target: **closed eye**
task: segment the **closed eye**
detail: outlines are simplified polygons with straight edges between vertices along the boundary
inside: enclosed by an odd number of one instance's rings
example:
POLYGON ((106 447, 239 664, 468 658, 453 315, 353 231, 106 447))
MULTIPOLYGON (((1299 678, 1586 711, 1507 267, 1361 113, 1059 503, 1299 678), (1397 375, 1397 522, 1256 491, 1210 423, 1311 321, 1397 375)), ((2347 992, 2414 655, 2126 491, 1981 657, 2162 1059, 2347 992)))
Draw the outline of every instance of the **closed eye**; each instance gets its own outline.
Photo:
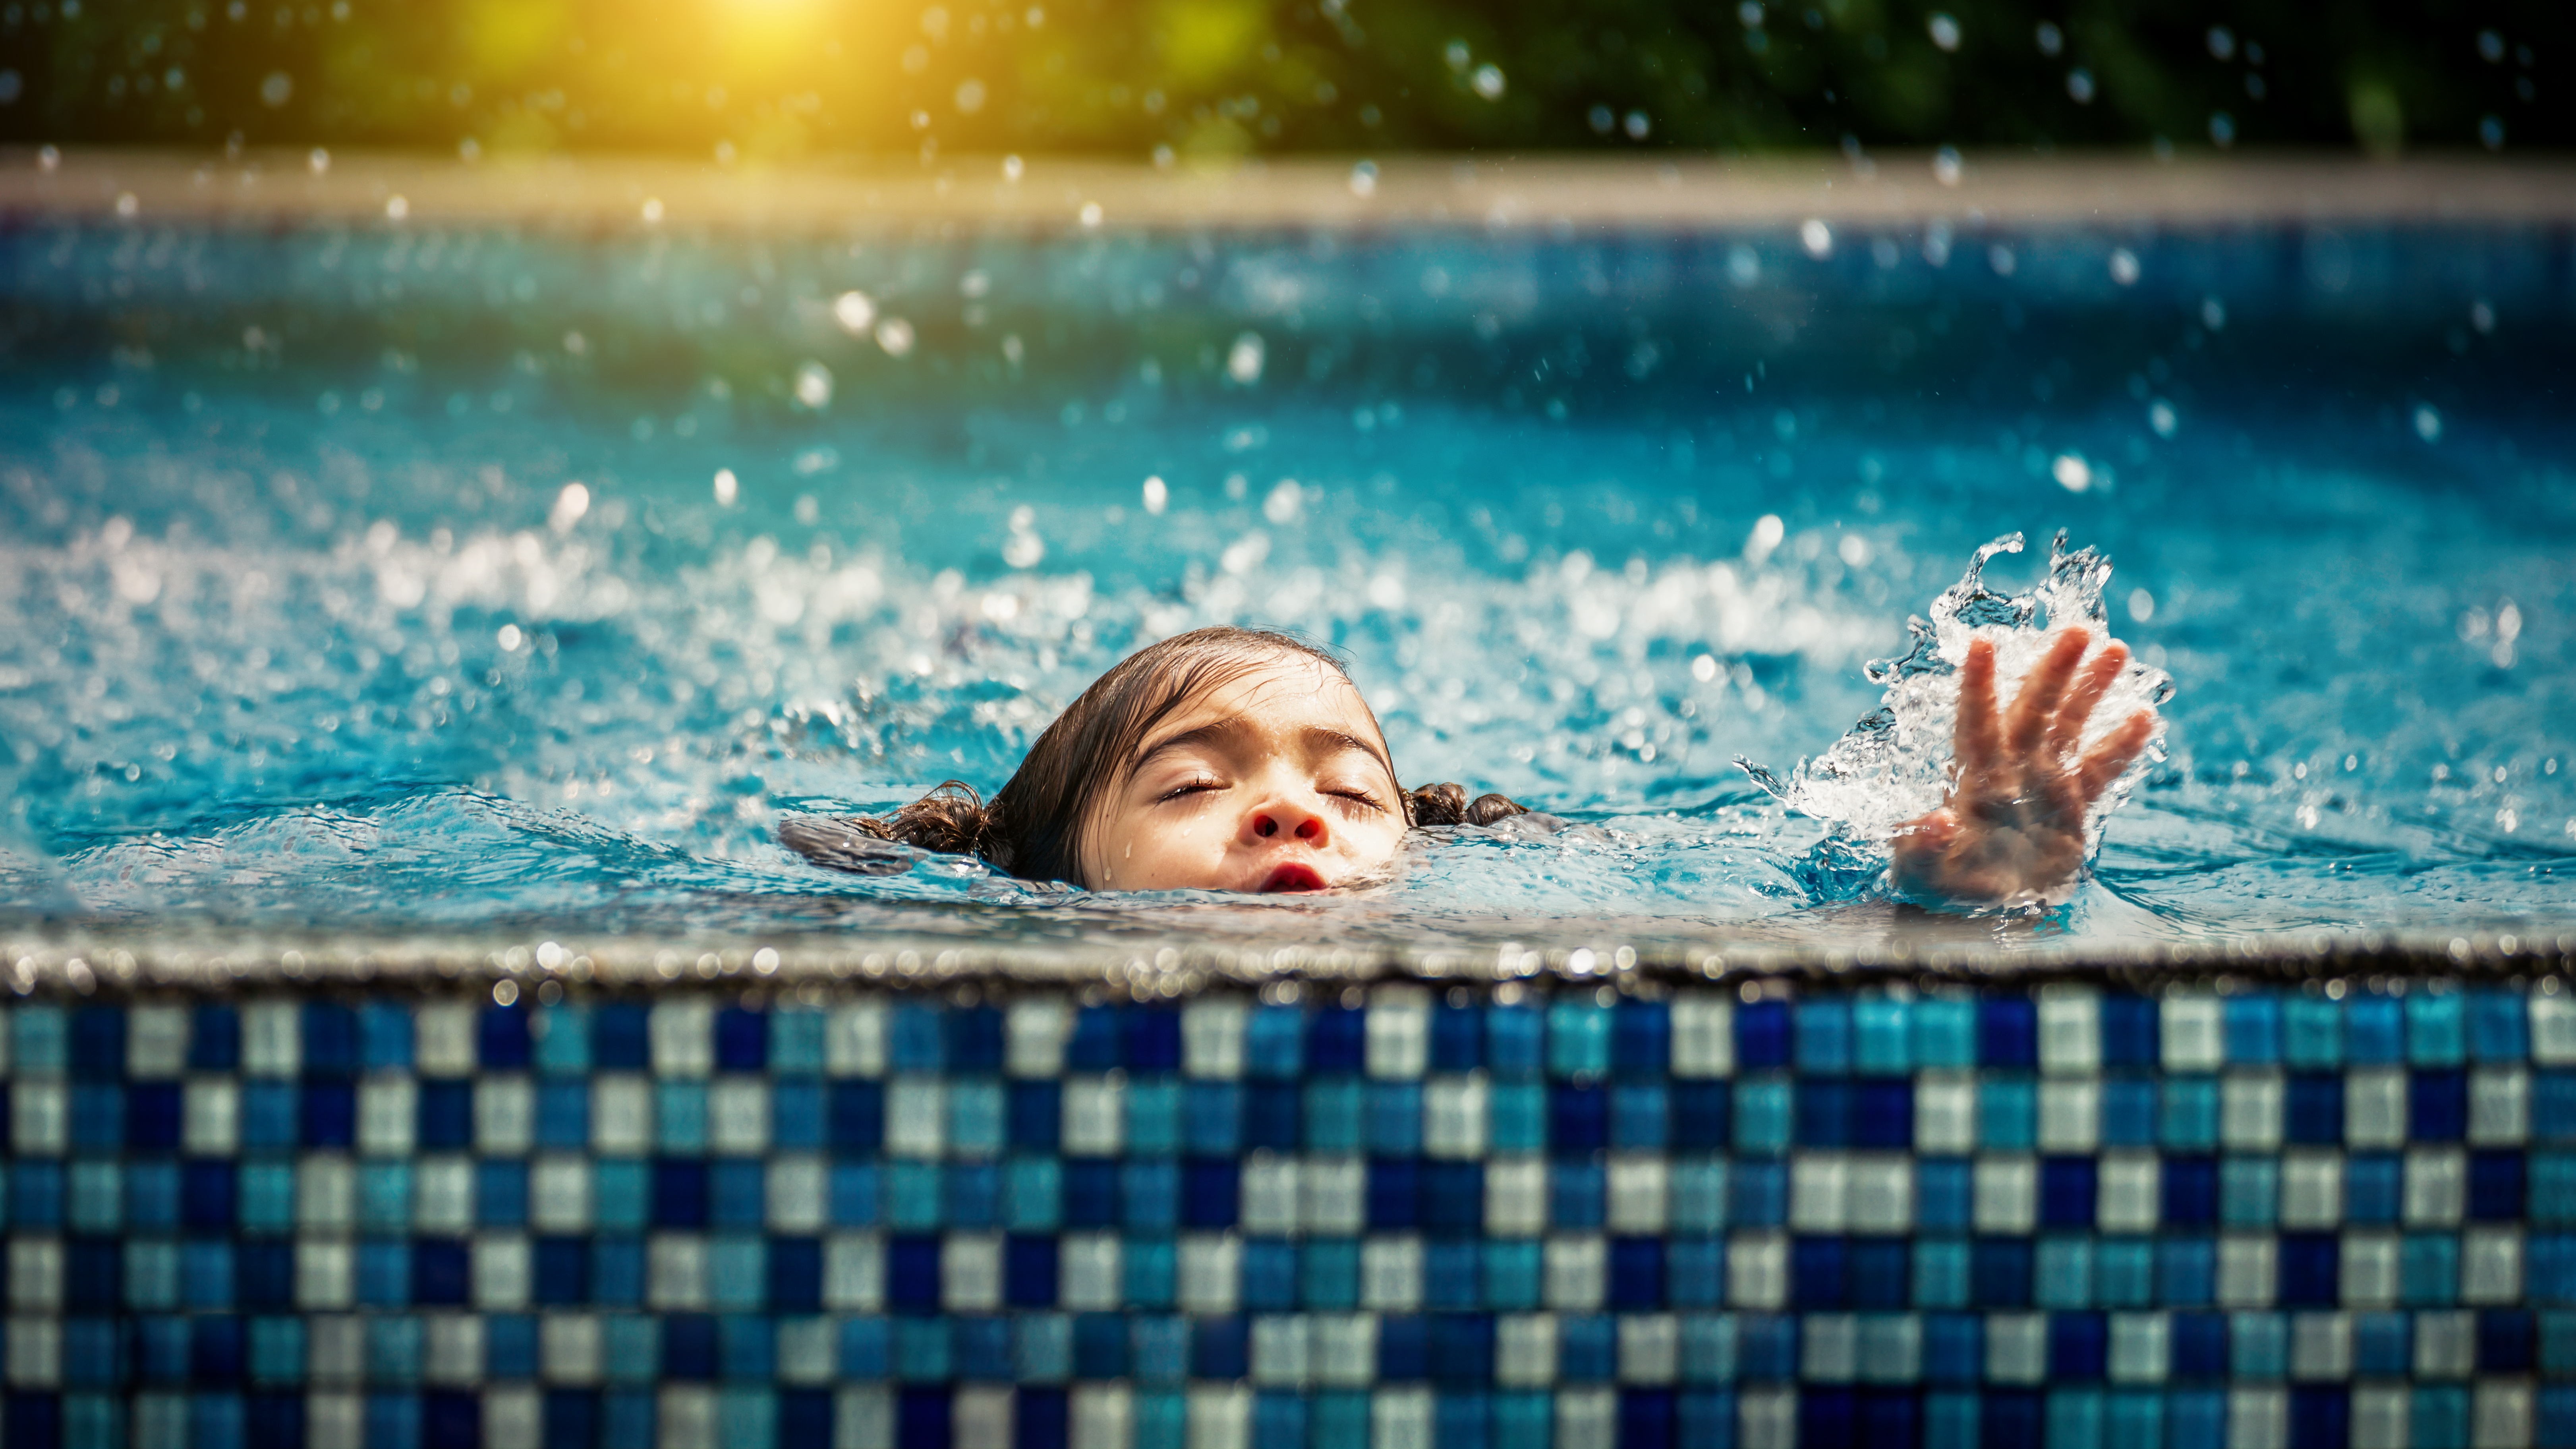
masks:
POLYGON ((1385 808, 1374 795, 1364 790, 1352 789, 1348 790, 1327 790, 1323 793, 1371 811, 1382 812, 1385 808))
POLYGON ((1166 803, 1190 795, 1224 788, 1223 782, 1210 778, 1203 778, 1187 781, 1157 797, 1156 803, 1166 803))

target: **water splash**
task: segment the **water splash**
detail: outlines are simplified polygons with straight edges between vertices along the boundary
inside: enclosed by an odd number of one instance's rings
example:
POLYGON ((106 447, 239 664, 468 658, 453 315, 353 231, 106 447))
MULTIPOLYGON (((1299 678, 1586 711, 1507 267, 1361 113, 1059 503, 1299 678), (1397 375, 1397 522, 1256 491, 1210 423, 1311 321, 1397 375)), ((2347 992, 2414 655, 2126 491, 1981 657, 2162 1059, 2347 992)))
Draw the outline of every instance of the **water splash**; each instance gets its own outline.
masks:
MULTIPOLYGON (((1736 763, 1789 808, 1834 826, 1819 870, 1842 886, 1834 895, 1873 884, 1887 863, 1886 841, 1899 825, 1937 808, 1946 798, 1952 769, 1959 669, 1972 639, 1987 638, 1996 650, 1997 697, 2008 710, 2026 674, 2061 630, 2080 626, 2092 634, 2094 654, 2111 639, 2103 601, 2111 561, 2091 546, 2070 551, 2062 529, 2052 541, 2048 573, 2035 587, 2020 594, 1999 593, 1985 585, 1983 571, 1996 555, 2022 551, 2025 537, 2017 531, 1978 548, 1960 579, 1933 600, 1926 618, 1909 618, 1907 653, 1867 665, 1869 679, 1886 687, 1882 703, 1822 754, 1800 763, 1785 779, 1742 757, 1736 763)), ((2083 745, 2088 750, 2140 709, 2162 705, 2174 689, 2166 672, 2133 658, 2105 694, 2086 727, 2083 745)), ((2124 803, 2147 768, 2165 758, 2162 718, 2146 751, 2097 802, 2086 821, 2087 855, 2099 849, 2106 819, 2124 803)))

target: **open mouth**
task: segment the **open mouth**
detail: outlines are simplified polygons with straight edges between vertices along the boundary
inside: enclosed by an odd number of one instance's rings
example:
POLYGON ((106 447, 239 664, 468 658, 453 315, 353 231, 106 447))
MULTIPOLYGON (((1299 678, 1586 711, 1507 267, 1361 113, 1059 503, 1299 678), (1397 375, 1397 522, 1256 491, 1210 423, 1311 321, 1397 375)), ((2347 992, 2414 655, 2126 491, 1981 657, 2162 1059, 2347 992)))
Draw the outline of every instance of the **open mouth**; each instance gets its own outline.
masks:
POLYGON ((1258 888, 1259 894, 1323 891, 1329 887, 1322 875, 1310 866, 1292 863, 1279 866, 1263 879, 1258 888))

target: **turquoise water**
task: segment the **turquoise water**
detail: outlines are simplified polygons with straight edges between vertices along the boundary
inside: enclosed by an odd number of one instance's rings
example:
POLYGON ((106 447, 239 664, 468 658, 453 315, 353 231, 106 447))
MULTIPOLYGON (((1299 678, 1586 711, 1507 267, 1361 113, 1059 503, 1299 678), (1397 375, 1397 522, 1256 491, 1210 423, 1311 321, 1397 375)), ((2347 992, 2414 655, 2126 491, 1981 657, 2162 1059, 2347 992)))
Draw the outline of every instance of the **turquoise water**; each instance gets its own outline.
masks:
POLYGON ((2576 596, 2576 449, 2565 362, 2576 262, 2562 233, 2431 228, 1589 237, 1544 232, 806 239, 383 230, 272 232, 23 224, 0 243, 0 913, 61 921, 799 931, 882 924, 1004 938, 1168 929, 1484 934, 1611 921, 1641 938, 1719 931, 1847 932, 1869 875, 1735 766, 1739 754, 1782 771, 1834 744, 1881 696, 1866 674, 1989 538, 2031 535, 1988 579, 2029 588, 2057 529, 2112 556, 2107 620, 2174 684, 2165 753, 2107 827, 2099 877, 2058 924, 2075 935, 2256 935, 2294 925, 2437 928, 2576 915, 2576 746, 2567 618, 2576 596), (1039 892, 943 858, 879 879, 815 871, 771 842, 784 813, 886 809, 951 775, 991 789, 1050 715, 1127 648, 1209 621, 1287 626, 1345 649, 1407 776, 1506 791, 1579 828, 1425 840, 1396 883, 1364 899, 1254 908, 1039 892))

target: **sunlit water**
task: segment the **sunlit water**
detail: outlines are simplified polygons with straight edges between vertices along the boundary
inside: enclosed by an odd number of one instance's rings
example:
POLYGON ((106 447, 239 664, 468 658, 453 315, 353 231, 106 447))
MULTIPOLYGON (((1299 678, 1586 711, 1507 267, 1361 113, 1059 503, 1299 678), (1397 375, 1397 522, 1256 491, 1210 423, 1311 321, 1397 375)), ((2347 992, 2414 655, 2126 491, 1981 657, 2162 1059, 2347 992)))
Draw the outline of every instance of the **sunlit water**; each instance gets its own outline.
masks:
MULTIPOLYGON (((1643 939, 1718 930, 1832 935, 1871 892, 1871 859, 1756 787, 1737 755, 1785 774, 1881 705, 1867 662, 1912 649, 1907 630, 1989 538, 2063 530, 2112 558, 2104 620, 2139 651, 2138 692, 2171 676, 2168 737, 2105 832, 2098 878, 2052 928, 2089 935, 2252 936, 2292 926, 2428 928, 2576 915, 2576 711, 2568 660, 2576 507, 2564 337, 2573 271, 2561 234, 2427 229, 1875 235, 1587 238, 1532 232, 1341 236, 827 239, 26 228, 0 234, 0 911, 19 919, 832 933, 870 925, 1027 939, 1186 929, 1486 936, 1612 924, 1643 939), (1407 777, 1505 791, 1577 827, 1422 837, 1396 883, 1362 900, 1259 907, 1034 891, 951 858, 879 878, 821 872, 772 842, 788 812, 886 810, 949 776, 995 788, 1051 714, 1129 648, 1214 621, 1286 626, 1345 650, 1407 777)), ((1792 798, 1853 828, 1936 800, 1946 675, 1932 670, 1903 735, 1846 743, 1792 798)), ((2042 547, 1993 561, 1988 584, 2028 591, 2046 572, 2042 547)))

